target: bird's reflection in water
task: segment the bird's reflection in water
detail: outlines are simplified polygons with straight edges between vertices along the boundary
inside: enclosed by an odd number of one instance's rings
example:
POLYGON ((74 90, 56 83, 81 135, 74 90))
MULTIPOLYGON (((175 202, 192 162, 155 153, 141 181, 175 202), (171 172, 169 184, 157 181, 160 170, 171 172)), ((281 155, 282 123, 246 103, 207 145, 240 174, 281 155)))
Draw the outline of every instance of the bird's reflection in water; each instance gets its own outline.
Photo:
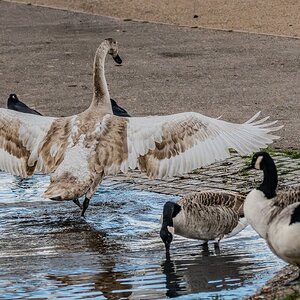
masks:
POLYGON ((128 299, 132 293, 130 290, 132 289, 132 285, 123 283, 121 279, 124 279, 124 272, 113 272, 113 265, 111 269, 107 269, 105 272, 95 273, 86 273, 60 276, 51 274, 47 276, 47 279, 56 281, 60 283, 59 286, 65 285, 69 286, 74 285, 85 286, 86 292, 88 288, 88 293, 100 292, 99 296, 101 295, 108 299, 114 300, 119 299, 128 299))
MULTIPOLYGON (((215 292, 223 290, 235 289, 240 286, 242 286, 244 281, 254 275, 245 271, 251 266, 252 266, 251 259, 241 260, 241 256, 232 254, 226 252, 222 253, 222 248, 221 250, 216 246, 212 251, 208 245, 202 245, 201 252, 192 257, 191 254, 178 258, 172 259, 171 254, 166 253, 166 258, 162 265, 162 271, 166 277, 166 287, 167 289, 166 296, 171 297, 179 296, 187 293, 206 292, 215 292)), ((245 256, 250 256, 250 254, 245 253, 245 256)))
MULTIPOLYGON (((69 231, 68 238, 69 242, 67 244, 61 236, 53 237, 56 241, 57 248, 65 247, 69 248, 70 246, 78 251, 78 256, 79 264, 89 269, 89 271, 72 274, 56 274, 53 272, 46 275, 46 279, 59 283, 57 287, 72 286, 76 289, 76 286, 79 286, 78 293, 86 293, 89 295, 99 292, 98 296, 101 295, 107 299, 118 299, 122 298, 127 299, 131 294, 132 285, 123 282, 127 279, 126 273, 115 271, 116 265, 116 258, 115 253, 124 250, 124 245, 115 241, 107 239, 106 234, 101 232, 93 227, 93 225, 82 219, 81 225, 63 222, 64 226, 68 227, 67 231, 69 231), (80 288, 84 285, 84 289, 80 288)), ((67 269, 71 270, 71 266, 67 269)))

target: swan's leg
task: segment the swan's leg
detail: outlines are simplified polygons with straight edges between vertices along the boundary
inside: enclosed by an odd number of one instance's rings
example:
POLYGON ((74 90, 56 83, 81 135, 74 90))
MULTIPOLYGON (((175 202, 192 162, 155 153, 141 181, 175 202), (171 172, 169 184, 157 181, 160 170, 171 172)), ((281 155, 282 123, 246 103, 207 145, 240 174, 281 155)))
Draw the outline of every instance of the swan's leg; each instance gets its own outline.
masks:
POLYGON ((79 200, 78 199, 74 199, 73 201, 81 210, 82 208, 82 206, 79 200))
POLYGON ((95 192, 97 187, 100 183, 102 180, 104 173, 105 172, 102 172, 98 174, 97 175, 93 182, 92 186, 91 186, 89 191, 85 196, 85 200, 83 201, 82 208, 81 216, 84 217, 85 212, 89 205, 91 197, 92 197, 95 192))
POLYGON ((84 214, 89 205, 90 199, 91 198, 85 197, 85 199, 82 205, 82 209, 81 216, 84 217, 84 214))

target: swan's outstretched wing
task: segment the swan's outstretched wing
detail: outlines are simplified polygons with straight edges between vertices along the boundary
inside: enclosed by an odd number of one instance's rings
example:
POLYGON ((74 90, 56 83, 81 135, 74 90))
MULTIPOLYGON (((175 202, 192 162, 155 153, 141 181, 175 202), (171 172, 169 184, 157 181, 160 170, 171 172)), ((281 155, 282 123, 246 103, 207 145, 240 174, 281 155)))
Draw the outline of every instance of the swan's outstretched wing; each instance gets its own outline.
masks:
POLYGON ((110 132, 104 139, 110 140, 115 139, 114 147, 104 154, 103 147, 98 148, 99 160, 105 160, 104 173, 113 175, 119 171, 126 172, 137 167, 150 177, 159 178, 183 174, 197 168, 228 158, 230 154, 229 149, 234 149, 243 155, 252 153, 266 147, 279 137, 271 133, 278 130, 283 126, 274 127, 275 122, 265 123, 268 118, 257 120, 259 113, 243 124, 236 124, 212 118, 196 113, 190 112, 164 116, 158 116, 134 118, 128 118, 123 121, 116 117, 106 116, 103 120, 104 127, 110 128, 105 132, 110 132))
MULTIPOLYGON (((49 172, 53 166, 53 161, 57 159, 58 150, 57 149, 53 149, 49 159, 43 159, 48 155, 45 155, 47 151, 50 152, 47 146, 47 142, 51 137, 51 131, 55 125, 57 119, 50 117, 44 117, 36 115, 22 113, 0 108, 0 169, 8 172, 14 175, 18 175, 24 177, 32 175, 36 171, 40 171, 49 172), (41 146, 45 146, 43 151, 41 152, 41 146)), ((57 142, 56 148, 60 146, 60 141, 57 142)))

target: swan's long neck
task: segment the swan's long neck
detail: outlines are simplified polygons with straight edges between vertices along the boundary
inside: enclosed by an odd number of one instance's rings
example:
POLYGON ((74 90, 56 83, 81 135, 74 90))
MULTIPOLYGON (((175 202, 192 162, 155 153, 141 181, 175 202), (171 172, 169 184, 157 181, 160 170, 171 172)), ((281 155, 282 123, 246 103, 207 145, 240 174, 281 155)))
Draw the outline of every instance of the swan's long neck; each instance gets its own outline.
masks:
POLYGON ((97 50, 96 53, 94 61, 93 81, 94 83, 94 92, 91 106, 95 107, 98 106, 106 107, 111 111, 110 97, 106 81, 104 68, 105 60, 108 50, 106 44, 102 43, 97 50))
POLYGON ((269 158, 265 158, 264 165, 263 169, 264 175, 263 181, 257 189, 263 192, 266 197, 266 198, 270 199, 275 197, 276 195, 276 190, 278 182, 277 171, 275 164, 273 160, 269 158))

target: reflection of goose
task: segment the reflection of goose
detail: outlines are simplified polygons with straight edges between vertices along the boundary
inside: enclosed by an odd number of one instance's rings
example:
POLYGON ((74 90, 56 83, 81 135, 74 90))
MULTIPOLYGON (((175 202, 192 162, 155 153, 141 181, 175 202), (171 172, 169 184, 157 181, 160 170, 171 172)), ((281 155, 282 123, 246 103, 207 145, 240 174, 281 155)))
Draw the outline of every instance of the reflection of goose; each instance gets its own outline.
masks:
POLYGON ((191 193, 183 197, 176 203, 170 201, 165 204, 163 209, 162 224, 160 235, 165 245, 167 252, 173 239, 173 233, 189 238, 204 240, 204 241, 215 240, 220 241, 225 235, 229 237, 235 235, 247 226, 247 224, 244 219, 243 206, 245 197, 244 195, 222 191, 202 191, 204 192, 191 193))
POLYGON ((166 259, 162 265, 162 271, 166 276, 166 286, 167 290, 166 295, 172 297, 183 295, 188 293, 207 292, 217 292, 217 291, 234 289, 241 286, 245 280, 256 275, 252 272, 247 272, 252 264, 250 259, 241 259, 241 256, 228 253, 222 253, 221 255, 214 253, 211 255, 204 256, 198 255, 194 257, 170 259, 172 258, 166 255, 166 259))
POLYGON ((13 174, 24 176, 29 176, 38 171, 51 174, 51 182, 43 196, 56 200, 73 200, 85 195, 82 213, 83 216, 91 198, 104 175, 110 175, 138 168, 150 177, 161 178, 185 173, 191 170, 230 157, 229 149, 233 148, 242 154, 250 153, 271 143, 276 137, 270 133, 282 127, 272 127, 274 122, 265 124, 266 118, 257 121, 258 114, 243 124, 235 124, 207 117, 197 113, 189 112, 166 116, 160 116, 133 118, 121 118, 112 115, 112 111, 109 94, 104 73, 104 60, 107 52, 117 59, 117 43, 112 39, 106 39, 99 47, 95 55, 94 84, 94 93, 91 105, 88 109, 78 115, 62 118, 43 117, 15 112, 4 109, 0 109, 0 146, 1 150, 0 163, 0 168, 13 174))
MULTIPOLYGON (((264 171, 264 178, 259 187, 251 191, 247 197, 245 203, 245 215, 249 223, 259 234, 262 237, 267 240, 268 245, 273 252, 283 260, 300 268, 300 187, 290 188, 280 191, 276 195, 277 181, 277 172, 275 164, 273 160, 269 154, 265 152, 258 152, 253 157, 250 168, 255 168, 264 171)), ((294 281, 299 281, 300 275, 294 281)))
MULTIPOLYGON (((42 114, 35 110, 27 106, 26 104, 19 100, 16 94, 10 94, 8 99, 7 102, 7 108, 11 110, 18 111, 20 112, 33 114, 42 115, 42 114)), ((119 106, 115 100, 114 99, 110 99, 112 107, 113 113, 115 115, 123 117, 130 117, 126 110, 119 106)))

